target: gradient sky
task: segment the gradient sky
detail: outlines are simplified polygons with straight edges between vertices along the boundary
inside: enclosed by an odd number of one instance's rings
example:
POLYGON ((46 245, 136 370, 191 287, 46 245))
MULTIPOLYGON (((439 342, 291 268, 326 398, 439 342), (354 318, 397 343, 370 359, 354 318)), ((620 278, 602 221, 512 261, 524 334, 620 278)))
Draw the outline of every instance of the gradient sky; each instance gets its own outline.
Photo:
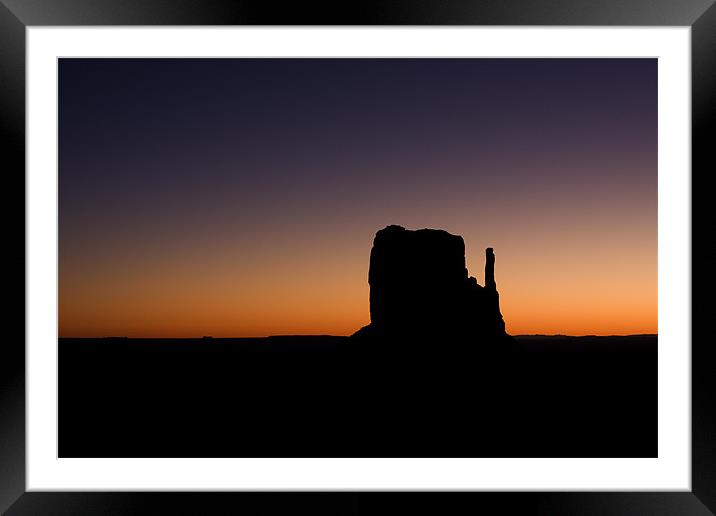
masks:
POLYGON ((494 246, 502 312, 510 333, 619 334, 657 333, 657 59, 61 59, 59 65, 59 328, 61 337, 122 335, 155 337, 254 336, 277 334, 349 334, 369 322, 368 260, 374 232, 390 224, 444 229, 465 237, 469 273, 483 283, 484 247, 494 246))

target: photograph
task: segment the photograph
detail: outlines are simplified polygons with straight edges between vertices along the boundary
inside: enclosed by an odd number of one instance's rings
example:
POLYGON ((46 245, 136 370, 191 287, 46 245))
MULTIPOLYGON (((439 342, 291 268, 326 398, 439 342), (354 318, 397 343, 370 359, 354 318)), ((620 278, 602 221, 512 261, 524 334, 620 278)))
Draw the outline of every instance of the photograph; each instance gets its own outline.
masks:
POLYGON ((392 2, 388 3, 267 5, 230 0, 0 0, 0 139, 8 198, 21 197, 23 230, 7 216, 7 254, 24 263, 23 274, 7 274, 24 293, 9 305, 8 321, 24 321, 20 335, 6 334, 0 362, 0 514, 11 516, 206 514, 522 513, 530 515, 703 516, 716 514, 716 441, 714 347, 704 332, 714 301, 701 295, 716 289, 713 234, 716 211, 707 207, 705 184, 716 166, 713 137, 716 126, 716 0, 695 0, 392 2))
POLYGON ((58 457, 658 457, 658 58, 356 58, 97 58, 61 57, 57 59, 58 309, 58 457))

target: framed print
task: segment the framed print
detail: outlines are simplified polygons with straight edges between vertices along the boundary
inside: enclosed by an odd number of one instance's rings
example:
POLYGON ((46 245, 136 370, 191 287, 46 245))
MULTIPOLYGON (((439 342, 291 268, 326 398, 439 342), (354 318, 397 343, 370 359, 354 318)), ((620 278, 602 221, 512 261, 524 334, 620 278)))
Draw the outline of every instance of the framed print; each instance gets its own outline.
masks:
POLYGON ((240 510, 359 512, 397 503, 441 510, 461 502, 484 510, 506 505, 543 514, 710 514, 714 509, 713 355, 702 327, 711 303, 691 299, 712 286, 711 220, 699 188, 712 164, 708 134, 713 121, 715 9, 709 2, 564 7, 468 4, 457 6, 366 6, 351 17, 328 10, 264 11, 248 4, 75 3, 5 2, 2 7, 3 113, 7 169, 25 193, 25 338, 8 339, 3 409, 3 507, 9 514, 206 513, 228 503, 240 510))

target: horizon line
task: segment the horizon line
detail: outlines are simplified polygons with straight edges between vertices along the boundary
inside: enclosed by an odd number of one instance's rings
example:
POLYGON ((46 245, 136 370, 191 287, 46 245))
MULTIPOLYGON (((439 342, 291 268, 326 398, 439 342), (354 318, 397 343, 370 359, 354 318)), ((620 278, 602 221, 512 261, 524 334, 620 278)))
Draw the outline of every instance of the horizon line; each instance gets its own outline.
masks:
MULTIPOLYGON (((164 336, 160 337, 146 336, 131 336, 116 335, 94 336, 58 336, 58 340, 67 339, 81 339, 94 340, 99 339, 132 340, 222 340, 253 339, 286 338, 294 338, 298 337, 303 338, 329 337, 334 338, 350 338, 352 335, 310 334, 277 334, 273 335, 253 336, 215 336, 211 335, 178 337, 174 336, 164 336)), ((626 337, 649 336, 658 336, 658 333, 639 333, 617 334, 586 334, 574 335, 557 333, 553 334, 531 333, 527 334, 521 334, 509 335, 514 338, 525 337, 570 337, 574 338, 589 337, 626 337)))

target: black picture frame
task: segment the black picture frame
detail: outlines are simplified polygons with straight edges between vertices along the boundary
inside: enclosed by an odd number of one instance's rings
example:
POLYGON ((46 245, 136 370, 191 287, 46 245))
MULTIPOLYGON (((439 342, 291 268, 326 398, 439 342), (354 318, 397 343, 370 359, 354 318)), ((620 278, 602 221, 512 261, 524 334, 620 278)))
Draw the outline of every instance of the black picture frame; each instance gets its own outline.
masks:
POLYGON ((524 512, 530 514, 698 515, 716 514, 716 361, 707 326, 713 306, 708 296, 716 290, 713 271, 716 265, 716 249, 712 235, 716 214, 707 203, 709 174, 716 170, 711 134, 716 133, 716 15, 714 0, 614 0, 595 2, 587 0, 491 1, 396 0, 392 1, 336 2, 330 5, 303 2, 277 6, 270 2, 209 0, 0 0, 0 139, 5 198, 5 256, 9 258, 4 286, 6 293, 23 291, 21 299, 5 296, 8 327, 18 330, 25 313, 25 285, 20 274, 10 271, 25 261, 25 225, 20 229, 20 207, 9 201, 25 197, 25 29, 32 26, 95 25, 452 25, 691 26, 692 52, 692 355, 692 490, 688 492, 633 492, 413 493, 409 495, 394 493, 136 493, 25 492, 25 331, 4 334, 0 371, 0 508, 9 515, 34 514, 204 514, 234 512, 293 512, 304 509, 314 513, 351 514, 381 510, 399 503, 401 514, 415 508, 445 515, 464 505, 475 511, 524 512))

